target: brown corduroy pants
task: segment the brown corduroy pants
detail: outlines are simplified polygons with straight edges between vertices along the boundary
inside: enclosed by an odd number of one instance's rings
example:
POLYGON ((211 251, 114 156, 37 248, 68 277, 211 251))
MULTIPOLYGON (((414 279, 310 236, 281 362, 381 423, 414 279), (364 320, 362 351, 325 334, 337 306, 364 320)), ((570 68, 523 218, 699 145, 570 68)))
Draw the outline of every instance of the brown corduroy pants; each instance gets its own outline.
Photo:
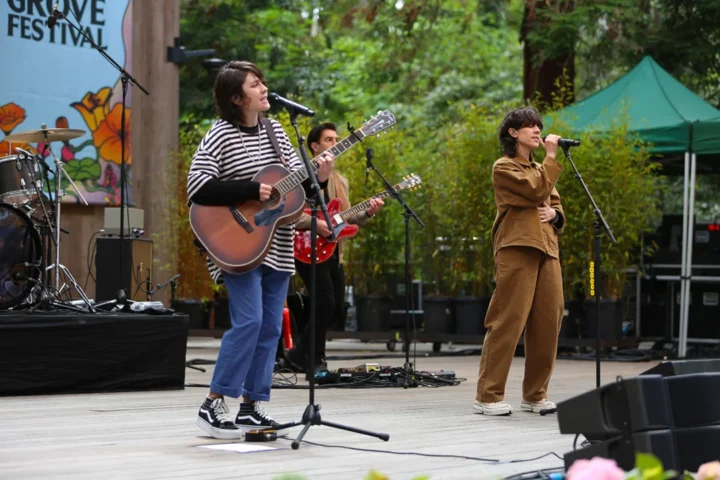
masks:
POLYGON ((548 256, 540 250, 530 247, 506 247, 499 250, 495 257, 495 271, 496 287, 490 302, 485 322, 487 330, 482 350, 476 400, 487 403, 503 401, 508 374, 519 339, 525 328, 525 370, 522 391, 524 400, 535 402, 545 398, 556 357, 559 331, 564 311, 564 304, 560 260, 548 256))

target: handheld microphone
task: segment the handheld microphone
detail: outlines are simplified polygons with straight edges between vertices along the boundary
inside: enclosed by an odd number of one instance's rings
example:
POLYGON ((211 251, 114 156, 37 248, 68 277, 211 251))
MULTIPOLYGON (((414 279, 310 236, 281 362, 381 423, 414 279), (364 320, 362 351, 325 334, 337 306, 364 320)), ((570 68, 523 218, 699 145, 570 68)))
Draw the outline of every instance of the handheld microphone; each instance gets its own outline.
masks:
POLYGON ((62 15, 58 10, 58 2, 56 2, 52 11, 47 21, 47 26, 52 29, 55 25, 58 19, 62 17, 62 15))
MULTIPOLYGON (((558 145, 562 148, 567 148, 571 147, 580 146, 581 142, 579 140, 575 140, 567 139, 560 138, 558 141, 558 145)), ((542 139, 545 143, 547 136, 543 136, 542 139)))
POLYGON ((291 111, 294 111, 300 114, 311 117, 315 115, 315 112, 304 106, 283 97, 282 97, 275 93, 270 93, 267 97, 274 102, 286 108, 291 111))

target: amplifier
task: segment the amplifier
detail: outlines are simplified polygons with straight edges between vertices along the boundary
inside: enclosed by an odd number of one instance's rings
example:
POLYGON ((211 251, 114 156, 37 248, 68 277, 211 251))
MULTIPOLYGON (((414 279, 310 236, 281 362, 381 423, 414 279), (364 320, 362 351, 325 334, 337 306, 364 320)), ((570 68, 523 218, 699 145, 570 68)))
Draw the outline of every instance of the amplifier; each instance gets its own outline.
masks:
POLYGON ((122 266, 120 263, 121 241, 120 237, 99 237, 97 241, 95 262, 96 270, 96 302, 115 299, 118 291, 122 288, 126 291, 128 299, 137 300, 146 300, 147 296, 144 290, 148 290, 151 286, 144 282, 149 278, 152 282, 153 243, 152 239, 134 238, 128 238, 122 239, 122 266))

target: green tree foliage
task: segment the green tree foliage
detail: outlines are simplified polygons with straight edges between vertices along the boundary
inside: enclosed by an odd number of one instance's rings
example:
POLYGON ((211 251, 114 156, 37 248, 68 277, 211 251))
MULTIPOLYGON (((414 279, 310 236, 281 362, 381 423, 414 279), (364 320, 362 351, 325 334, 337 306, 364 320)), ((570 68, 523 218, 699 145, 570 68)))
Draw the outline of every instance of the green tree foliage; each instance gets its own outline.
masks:
MULTIPOLYGON (((337 118, 354 111, 372 112, 391 106, 399 117, 415 122, 434 123, 441 113, 472 103, 483 105, 516 99, 521 91, 521 49, 517 39, 521 3, 479 2, 468 0, 421 1, 281 0, 264 1, 238 0, 187 0, 182 3, 181 20, 182 44, 189 49, 215 48, 217 56, 226 60, 243 59, 255 62, 262 68, 273 91, 306 99, 322 117, 337 118)), ((184 114, 210 115, 212 110, 211 89, 212 77, 198 60, 181 66, 181 108, 184 114)))
MULTIPOLYGON (((394 184, 411 172, 423 177, 422 189, 404 194, 426 225, 424 229, 410 221, 414 273, 429 285, 428 294, 490 294, 493 264, 490 231, 495 215, 491 178, 492 163, 500 156, 496 130, 505 111, 522 103, 523 48, 519 36, 526 4, 524 0, 481 2, 473 0, 183 0, 181 18, 182 43, 188 49, 215 48, 220 59, 250 59, 264 70, 271 90, 302 100, 318 112, 313 121, 336 121, 343 138, 347 121, 357 128, 378 109, 388 109, 398 117, 397 127, 377 138, 368 138, 338 159, 337 168, 350 178, 353 205, 384 189, 372 171, 366 180, 364 146, 375 149, 375 165, 394 184)), ((680 0, 577 0, 572 10, 557 16, 548 8, 545 26, 528 34, 538 52, 548 58, 569 44, 575 57, 579 97, 623 73, 653 45, 661 44, 660 35, 674 20, 687 27, 698 18, 696 8, 704 8, 702 15, 714 19, 714 6, 699 0, 687 0, 697 7, 671 18, 669 5, 680 0)), ((618 296, 625 268, 634 264, 641 233, 658 217, 656 180, 643 145, 627 136, 622 124, 612 134, 601 141, 586 140, 574 153, 577 165, 618 238, 618 245, 603 244, 603 273, 608 277, 607 296, 618 296)), ((389 278, 402 275, 405 242, 402 209, 390 199, 385 209, 349 244, 347 272, 357 291, 381 293, 392 284, 389 278)), ((592 242, 592 211, 568 164, 558 187, 570 221, 560 243, 567 297, 585 286, 592 242)), ((181 97, 184 127, 196 141, 200 121, 212 118, 212 75, 196 60, 181 66, 181 97)), ((711 78, 716 70, 713 63, 665 62, 658 46, 659 62, 671 71, 711 78)), ((716 40, 710 30, 699 32, 698 48, 707 50, 716 40)), ((273 111, 288 133, 292 133, 286 114, 273 111)), ((303 117, 299 129, 306 135, 312 123, 303 117)), ((183 142, 187 162, 192 153, 192 142, 183 142)), ((661 42, 681 36, 674 29, 661 42)))
POLYGON ((694 91, 715 105, 720 107, 720 32, 717 27, 720 22, 720 3, 715 0, 555 0, 541 3, 546 7, 537 9, 537 22, 543 28, 535 28, 526 37, 536 50, 534 57, 535 64, 574 52, 576 56, 577 94, 581 98, 610 83, 633 67, 646 55, 650 55, 663 67, 694 91))

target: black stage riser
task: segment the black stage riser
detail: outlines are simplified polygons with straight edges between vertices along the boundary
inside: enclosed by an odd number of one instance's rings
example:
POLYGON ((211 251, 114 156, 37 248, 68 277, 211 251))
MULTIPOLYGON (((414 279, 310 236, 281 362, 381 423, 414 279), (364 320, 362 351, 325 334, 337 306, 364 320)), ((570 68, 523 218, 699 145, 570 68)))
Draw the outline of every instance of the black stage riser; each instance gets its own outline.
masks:
POLYGON ((188 330, 188 316, 181 315, 111 314, 88 314, 16 313, 8 312, 0 315, 0 395, 20 395, 66 393, 111 392, 141 390, 184 389, 186 350, 188 330))

